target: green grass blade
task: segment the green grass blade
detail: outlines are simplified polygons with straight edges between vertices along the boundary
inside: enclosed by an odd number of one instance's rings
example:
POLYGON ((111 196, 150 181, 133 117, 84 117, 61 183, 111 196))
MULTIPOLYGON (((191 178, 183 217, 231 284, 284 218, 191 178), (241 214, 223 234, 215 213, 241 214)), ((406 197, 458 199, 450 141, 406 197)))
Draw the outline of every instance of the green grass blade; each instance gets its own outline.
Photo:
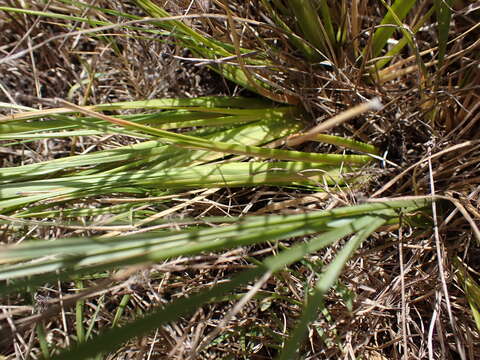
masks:
POLYGON ((306 40, 307 40, 313 45, 323 54, 330 54, 329 59, 333 59, 331 48, 329 45, 328 35, 324 26, 321 21, 321 20, 313 3, 311 0, 291 0, 288 6, 295 15, 298 24, 302 31, 306 40))
POLYGON ((40 322, 35 327, 40 348, 43 358, 43 359, 47 360, 51 359, 49 349, 47 337, 47 333, 46 332, 44 323, 40 322))
POLYGON ((319 5, 320 7, 320 12, 325 31, 331 45, 331 46, 335 47, 337 40, 335 33, 328 3, 328 1, 321 1, 319 5))
MULTIPOLYGON (((377 71, 381 69, 391 61, 395 55, 396 55, 410 42, 410 38, 406 36, 403 36, 396 45, 391 48, 381 59, 376 62, 375 67, 377 71)), ((433 14, 435 9, 432 7, 415 25, 412 29, 412 34, 416 34, 426 22, 430 19, 433 14)))
POLYGON ((93 329, 97 320, 99 313, 101 309, 104 305, 105 295, 101 295, 97 302, 97 305, 94 313, 90 320, 90 323, 86 332, 85 339, 87 340, 91 338, 92 336, 93 329))
POLYGON ((215 151, 229 154, 244 155, 281 160, 293 160, 317 162, 335 164, 343 163, 352 164, 365 164, 372 160, 368 157, 357 155, 344 155, 307 153, 295 151, 272 149, 221 142, 213 142, 197 137, 174 133, 127 121, 103 115, 74 106, 80 111, 92 116, 95 116, 122 126, 151 135, 156 136, 167 143, 189 149, 199 149, 215 151))
POLYGON ((134 264, 156 262, 176 256, 194 254, 203 251, 212 251, 295 236, 302 236, 321 231, 327 231, 332 228, 336 229, 340 226, 347 227, 354 221, 356 216, 392 209, 401 209, 406 213, 424 208, 430 203, 430 198, 414 198, 374 203, 290 216, 264 216, 244 218, 234 225, 188 231, 152 233, 126 237, 110 238, 78 238, 58 240, 54 242, 27 241, 17 246, 0 247, 0 264, 6 264, 0 267, 0 279, 11 279, 15 277, 32 276, 26 280, 19 280, 0 286, 0 295, 20 290, 29 285, 51 281, 58 278, 65 280, 87 273, 98 272, 134 264), (11 264, 51 255, 53 253, 58 254, 55 259, 48 258, 32 263, 11 264), (340 223, 337 219, 343 219, 340 223))
POLYGON ((351 223, 350 225, 335 229, 319 236, 304 244, 298 244, 291 248, 266 259, 260 266, 237 275, 228 283, 217 285, 211 289, 193 295, 188 298, 180 299, 137 320, 121 328, 110 329, 96 338, 84 344, 80 344, 75 347, 60 354, 56 359, 83 359, 94 355, 100 352, 111 351, 133 337, 150 332, 162 324, 174 320, 178 317, 193 312, 197 307, 206 302, 213 301, 217 298, 223 299, 225 294, 232 292, 238 287, 251 281, 268 271, 273 273, 282 269, 287 265, 297 261, 307 254, 318 250, 365 226, 365 219, 360 219, 351 223))
POLYGON ((232 162, 219 164, 207 164, 194 167, 169 168, 165 170, 138 170, 126 172, 64 177, 3 184, 0 188, 0 202, 0 212, 5 212, 17 207, 26 205, 41 200, 64 198, 72 199, 85 197, 86 192, 90 197, 107 192, 138 193, 140 189, 145 193, 150 189, 175 189, 233 187, 264 185, 277 185, 300 186, 305 185, 321 187, 325 185, 335 186, 344 184, 343 173, 352 174, 355 170, 346 166, 321 165, 304 162, 232 162))
MULTIPOLYGON (((85 305, 85 301, 83 300, 79 300, 76 302, 75 309, 75 325, 77 338, 77 342, 81 343, 85 341, 84 315, 85 305)), ((82 291, 84 288, 82 279, 78 281, 76 281, 76 286, 79 291, 82 291)))
MULTIPOLYGON (((110 268, 135 263, 141 263, 164 260, 176 256, 194 254, 204 251, 211 251, 274 240, 294 236, 301 236, 329 229, 338 225, 334 224, 328 225, 336 217, 328 216, 322 218, 321 213, 316 216, 310 216, 303 218, 267 217, 250 219, 243 223, 228 226, 177 232, 151 233, 147 235, 137 236, 106 238, 79 238, 58 240, 54 243, 42 242, 26 242, 21 246, 16 246, 4 249, 0 260, 10 262, 25 261, 32 258, 47 258, 33 263, 21 263, 17 265, 4 266, 0 267, 0 279, 10 279, 44 273, 60 271, 67 269, 71 271, 99 264, 104 264, 110 268), (51 260, 48 255, 56 253, 55 259, 51 260)), ((343 221, 348 225, 354 218, 343 221)))
POLYGON ((438 24, 437 28, 439 45, 438 43, 438 67, 441 68, 444 62, 447 47, 449 30, 450 30, 450 24, 452 13, 451 7, 452 7, 454 0, 434 0, 434 5, 436 13, 438 24))
POLYGON ((364 143, 359 141, 338 136, 323 134, 318 134, 313 140, 317 141, 347 148, 353 150, 376 155, 380 155, 380 150, 374 146, 369 144, 364 143))
POLYGON ((116 310, 114 318, 113 318, 111 327, 115 327, 118 326, 120 320, 124 312, 127 305, 130 300, 131 296, 130 294, 124 294, 116 310))
POLYGON ((455 274, 461 286, 464 290, 468 302, 477 328, 480 330, 480 286, 476 280, 469 274, 467 269, 459 258, 455 258, 453 264, 456 269, 456 273, 455 274))
MULTIPOLYGON (((235 48, 230 44, 224 43, 203 35, 188 26, 181 21, 175 20, 170 21, 152 22, 155 25, 171 32, 171 34, 179 39, 183 46, 191 50, 194 54, 207 59, 216 59, 235 55, 235 48), (177 37, 182 34, 184 37, 177 37)), ((244 71, 240 67, 226 64, 219 64, 209 67, 218 72, 228 79, 254 92, 258 92, 257 86, 251 83, 244 71)), ((169 17, 170 15, 168 12, 150 0, 137 0, 134 2, 152 16, 156 18, 169 17)), ((262 60, 257 56, 257 61, 249 61, 245 57, 245 61, 253 63, 265 65, 270 65, 266 60, 262 60)), ((266 88, 269 86, 255 79, 253 79, 259 87, 266 88)), ((246 49, 240 49, 240 53, 249 53, 253 51, 246 49)))
MULTIPOLYGON (((397 18, 402 21, 410 11, 415 4, 416 0, 396 0, 390 7, 387 13, 381 22, 380 25, 398 24, 397 18)), ((372 45, 372 57, 378 57, 392 35, 395 30, 395 28, 391 26, 384 26, 386 27, 381 27, 376 30, 373 36, 372 45)))
POLYGON ((361 218, 362 222, 358 229, 356 229, 357 233, 349 240, 332 262, 317 283, 312 293, 308 298, 307 303, 301 317, 285 347, 278 358, 280 360, 287 360, 294 359, 297 352, 307 331, 308 325, 317 316, 319 309, 323 307, 323 299, 325 294, 335 283, 340 275, 343 268, 348 260, 364 240, 372 233, 385 223, 388 216, 391 216, 391 212, 388 211, 383 214, 379 214, 376 216, 367 215, 361 218))
POLYGON ((306 58, 311 61, 317 61, 323 58, 320 53, 316 50, 306 41, 301 37, 295 34, 287 24, 282 20, 280 16, 277 12, 270 4, 268 0, 261 0, 263 6, 267 9, 268 13, 277 26, 281 28, 287 35, 290 41, 294 47, 303 53, 306 58))
MULTIPOLYGON (((118 172, 141 167, 145 164, 151 169, 157 169, 192 165, 221 158, 223 154, 201 151, 194 151, 171 146, 166 146, 157 141, 147 141, 142 143, 124 146, 111 150, 106 150, 84 155, 79 155, 33 164, 9 168, 0 169, 0 183, 25 181, 40 176, 55 173, 66 173, 81 167, 89 166, 98 173, 102 171, 102 165, 118 172), (154 167, 153 162, 158 162, 154 167)), ((282 111, 265 112, 260 110, 259 119, 265 116, 263 120, 248 125, 237 124, 237 126, 226 129, 204 131, 198 130, 189 134, 200 137, 212 142, 220 141, 225 142, 234 142, 246 145, 261 145, 300 130, 300 123, 290 118, 289 114, 282 111)), ((21 137, 25 134, 17 134, 13 137, 21 137)), ((34 121, 29 124, 39 123, 38 121, 34 121)))
POLYGON ((62 359, 69 360, 83 360, 91 357, 103 352, 109 352, 114 350, 123 343, 137 336, 151 332, 162 324, 176 320, 178 317, 187 315, 193 312, 200 305, 214 300, 234 291, 238 287, 247 283, 262 275, 265 269, 261 268, 255 268, 236 277, 231 281, 215 286, 208 290, 198 293, 187 298, 180 299, 146 315, 122 327, 113 328, 90 340, 64 351, 52 359, 58 360, 62 359))
MULTIPOLYGON (((229 115, 238 114, 245 114, 246 110, 272 109, 272 103, 261 99, 253 99, 241 97, 215 96, 208 97, 188 98, 167 98, 120 102, 94 105, 85 107, 85 109, 96 111, 112 111, 146 109, 171 110, 182 110, 195 111, 203 113, 213 113, 229 115)), ((71 114, 77 112, 69 108, 59 108, 39 110, 29 108, 25 109, 21 108, 26 111, 19 114, 0 116, 0 123, 22 120, 30 120, 54 115, 71 114)), ((1 105, 5 108, 13 108, 13 106, 6 104, 1 105)), ((293 109, 292 107, 280 107, 280 111, 286 108, 293 109)))

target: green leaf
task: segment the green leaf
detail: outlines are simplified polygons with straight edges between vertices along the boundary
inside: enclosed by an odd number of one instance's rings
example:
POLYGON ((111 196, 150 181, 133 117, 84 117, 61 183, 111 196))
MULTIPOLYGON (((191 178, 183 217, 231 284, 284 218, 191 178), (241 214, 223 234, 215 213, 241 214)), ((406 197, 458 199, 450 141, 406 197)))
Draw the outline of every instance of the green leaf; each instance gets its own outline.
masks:
POLYGON ((207 290, 202 291, 187 298, 179 299, 136 320, 122 327, 108 330, 96 338, 65 351, 53 359, 84 359, 95 355, 101 352, 111 351, 130 339, 151 332, 162 324, 172 321, 179 317, 191 313, 202 304, 220 299, 240 286, 244 285, 268 271, 273 273, 279 271, 285 266, 299 260, 304 256, 320 249, 363 227, 366 221, 361 218, 347 226, 332 230, 313 239, 307 243, 298 244, 291 248, 268 258, 259 266, 253 269, 245 271, 236 276, 229 282, 217 285, 207 290))
POLYGON ((451 17, 452 13, 451 8, 453 4, 453 0, 434 0, 434 4, 437 17, 438 25, 437 29, 439 45, 438 46, 438 67, 441 68, 444 62, 448 40, 448 33, 449 35, 451 17))
POLYGON ((298 24, 302 31, 306 40, 307 40, 313 45, 328 59, 333 59, 333 51, 329 37, 329 31, 331 31, 332 38, 334 39, 333 28, 331 28, 331 21, 329 16, 328 7, 322 6, 321 9, 323 17, 328 19, 327 26, 326 28, 321 20, 313 3, 311 0, 291 0, 289 3, 289 7, 295 15, 298 24), (330 56, 324 55, 326 54, 330 54, 330 56))
MULTIPOLYGON (((403 20, 415 4, 416 0, 396 0, 390 7, 387 13, 379 25, 392 25, 397 24, 398 27, 398 21, 395 19, 403 20)), ((375 32, 373 36, 372 45, 372 57, 378 57, 392 35, 395 30, 395 26, 380 26, 375 32)))
POLYGON ((346 244, 328 267, 326 271, 317 283, 313 293, 309 296, 301 317, 285 347, 278 358, 280 360, 288 360, 294 358, 306 333, 308 328, 308 324, 316 318, 319 309, 323 308, 323 300, 326 293, 335 283, 340 275, 343 268, 348 260, 364 240, 373 232, 385 223, 388 216, 392 216, 389 210, 376 216, 371 216, 367 215, 361 218, 361 224, 356 225, 361 228, 346 244))
POLYGON ((461 287, 464 289, 466 297, 470 307, 476 325, 478 330, 480 330, 480 286, 476 280, 470 275, 466 267, 462 263, 461 259, 455 258, 453 263, 456 270, 455 274, 461 287))

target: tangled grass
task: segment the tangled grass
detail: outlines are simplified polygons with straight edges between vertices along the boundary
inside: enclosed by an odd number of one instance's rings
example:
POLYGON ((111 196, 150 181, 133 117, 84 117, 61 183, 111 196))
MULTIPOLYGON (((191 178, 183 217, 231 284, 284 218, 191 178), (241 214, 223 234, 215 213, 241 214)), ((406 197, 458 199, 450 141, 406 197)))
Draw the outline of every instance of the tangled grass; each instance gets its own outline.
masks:
POLYGON ((270 358, 479 359, 480 291, 478 284, 479 206, 479 11, 476 2, 445 0, 346 1, 282 0, 238 1, 36 1, 0 3, 1 46, 0 187, 0 288, 1 298, 0 347, 3 358, 123 359, 127 358, 164 359, 270 358))

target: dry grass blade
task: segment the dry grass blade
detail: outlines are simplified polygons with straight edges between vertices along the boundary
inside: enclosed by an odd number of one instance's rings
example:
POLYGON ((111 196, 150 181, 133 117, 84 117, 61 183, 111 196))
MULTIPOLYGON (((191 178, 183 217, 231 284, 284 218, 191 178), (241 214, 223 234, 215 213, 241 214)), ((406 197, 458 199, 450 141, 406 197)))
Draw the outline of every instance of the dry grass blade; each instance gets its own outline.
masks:
POLYGON ((375 98, 369 102, 364 103, 359 105, 339 114, 332 118, 320 124, 309 130, 305 134, 293 135, 286 140, 286 144, 289 146, 296 146, 313 139, 319 134, 328 130, 343 123, 368 111, 373 110, 381 110, 382 106, 379 99, 375 98))

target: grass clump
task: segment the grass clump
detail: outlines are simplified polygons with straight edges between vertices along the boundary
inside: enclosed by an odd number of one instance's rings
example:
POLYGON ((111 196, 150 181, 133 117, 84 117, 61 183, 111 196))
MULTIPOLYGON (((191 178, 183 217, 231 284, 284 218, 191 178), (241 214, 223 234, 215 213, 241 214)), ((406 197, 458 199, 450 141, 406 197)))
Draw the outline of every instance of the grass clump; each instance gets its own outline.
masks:
POLYGON ((0 64, 3 73, 0 130, 2 165, 0 172, 0 221, 3 233, 0 256, 0 290, 3 308, 1 349, 6 358, 57 358, 67 359, 140 357, 151 358, 390 358, 474 358, 478 344, 477 252, 479 243, 477 106, 479 97, 477 8, 462 1, 267 1, 124 2, 57 0, 2 4, 0 11, 5 39, 0 64))

